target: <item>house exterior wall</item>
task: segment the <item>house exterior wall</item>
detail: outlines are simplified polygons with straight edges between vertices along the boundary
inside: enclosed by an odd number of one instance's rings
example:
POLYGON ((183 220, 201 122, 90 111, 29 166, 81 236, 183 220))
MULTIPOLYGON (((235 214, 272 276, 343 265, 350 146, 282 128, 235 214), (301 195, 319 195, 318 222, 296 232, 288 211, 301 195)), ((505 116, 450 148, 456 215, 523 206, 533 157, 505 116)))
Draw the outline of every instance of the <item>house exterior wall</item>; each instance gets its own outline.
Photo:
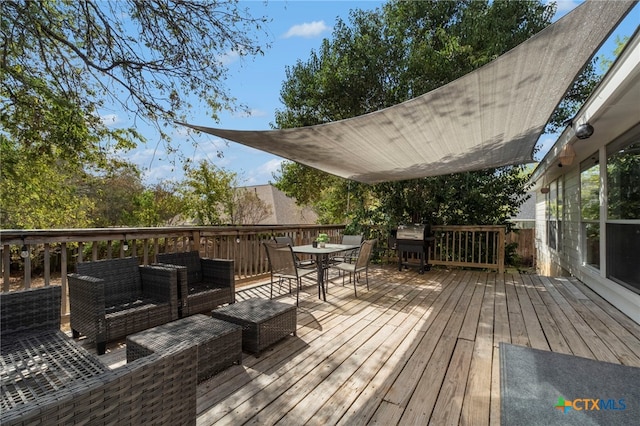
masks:
POLYGON ((640 187, 640 174, 624 166, 636 164, 640 140, 640 29, 629 40, 624 49, 577 114, 570 120, 558 139, 533 172, 531 178, 536 194, 536 248, 538 273, 546 275, 573 275, 634 320, 640 324, 640 249, 640 215, 633 209, 637 202, 636 188, 640 187), (586 125, 591 126, 592 133, 578 138, 577 130, 586 125), (554 226, 553 217, 547 218, 548 211, 558 211, 558 225, 554 226), (556 188, 563 188, 558 199, 553 196, 556 188), (555 227, 559 229, 556 242, 552 232, 555 227), (616 170, 624 170, 624 175, 616 174, 616 170))
MULTIPOLYGON (((563 199, 562 231, 559 235, 558 249, 554 249, 549 246, 547 230, 547 213, 546 196, 539 189, 536 193, 536 254, 537 258, 536 269, 539 274, 551 276, 566 276, 570 275, 576 277, 635 321, 640 324, 640 295, 607 278, 605 274, 605 265, 599 270, 584 264, 583 254, 584 246, 581 235, 580 184, 580 169, 578 164, 571 168, 567 168, 562 174, 549 179, 562 179, 564 188, 563 199)), ((602 234, 600 238, 607 238, 602 234)))

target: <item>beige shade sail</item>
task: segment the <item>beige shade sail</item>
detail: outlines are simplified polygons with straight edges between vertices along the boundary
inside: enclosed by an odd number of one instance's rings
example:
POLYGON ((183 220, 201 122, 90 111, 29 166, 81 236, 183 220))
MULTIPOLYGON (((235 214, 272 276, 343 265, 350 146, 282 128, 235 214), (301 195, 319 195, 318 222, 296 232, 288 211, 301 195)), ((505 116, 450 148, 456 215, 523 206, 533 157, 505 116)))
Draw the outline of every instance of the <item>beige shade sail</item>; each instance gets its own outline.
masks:
POLYGON ((525 42, 486 65, 440 88, 395 106, 357 117, 310 127, 257 131, 229 130, 182 123, 188 127, 267 152, 345 178, 366 183, 401 180, 533 162, 533 149, 552 113, 581 70, 634 5, 634 1, 587 1, 525 42))

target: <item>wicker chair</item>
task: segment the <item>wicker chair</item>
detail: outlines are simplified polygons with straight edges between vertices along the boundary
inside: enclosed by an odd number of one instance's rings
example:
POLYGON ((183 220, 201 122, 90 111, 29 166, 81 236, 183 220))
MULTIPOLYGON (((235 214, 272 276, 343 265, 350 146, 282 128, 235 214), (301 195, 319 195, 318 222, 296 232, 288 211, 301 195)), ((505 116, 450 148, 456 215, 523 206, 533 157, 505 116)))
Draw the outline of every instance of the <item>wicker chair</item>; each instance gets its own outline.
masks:
POLYGON ((61 286, 50 286, 41 288, 0 294, 1 333, 0 344, 2 359, 0 366, 1 393, 0 400, 0 425, 37 424, 59 425, 78 424, 196 424, 197 347, 184 343, 163 353, 155 353, 113 370, 102 364, 100 360, 60 331, 61 286))
POLYGON ((174 268, 151 266, 140 266, 136 258, 123 258, 81 263, 77 263, 77 274, 68 274, 69 288, 70 322, 74 337, 78 337, 82 334, 95 341, 98 355, 105 353, 106 342, 125 337, 130 334, 178 319, 177 272, 174 268))
POLYGON ((179 286, 178 295, 181 307, 180 317, 203 313, 210 314, 211 310, 223 305, 235 302, 235 285, 234 260, 200 258, 198 250, 189 252, 156 254, 156 259, 160 266, 179 266, 186 267, 186 281, 183 274, 179 274, 179 286))

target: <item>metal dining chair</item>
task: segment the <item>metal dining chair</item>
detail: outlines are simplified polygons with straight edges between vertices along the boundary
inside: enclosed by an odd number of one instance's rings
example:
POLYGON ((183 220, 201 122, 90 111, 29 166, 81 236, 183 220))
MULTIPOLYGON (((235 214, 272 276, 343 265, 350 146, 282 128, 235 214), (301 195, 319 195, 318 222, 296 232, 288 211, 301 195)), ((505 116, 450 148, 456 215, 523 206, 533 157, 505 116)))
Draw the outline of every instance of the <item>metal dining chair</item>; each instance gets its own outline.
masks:
MULTIPOLYGON (((294 253, 296 261, 296 265, 300 268, 316 268, 314 259, 301 259, 294 253)), ((293 240, 291 236, 275 236, 274 241, 279 244, 289 244, 292 248, 294 245, 293 240)))
POLYGON ((299 305, 299 293, 302 283, 302 278, 317 272, 315 269, 309 269, 297 267, 295 255, 290 244, 286 244, 269 242, 263 242, 267 255, 271 277, 270 298, 273 298, 273 290, 274 278, 278 278, 278 282, 281 290, 282 283, 285 279, 289 281, 289 291, 291 294, 291 280, 295 280, 296 284, 296 305, 299 305))
POLYGON ((339 270, 343 277, 343 286, 344 284, 344 273, 349 273, 351 280, 351 274, 353 274, 354 292, 357 298, 357 290, 356 286, 358 281, 359 274, 363 271, 365 272, 365 279, 368 291, 369 290, 368 275, 368 268, 373 251, 373 247, 376 242, 375 238, 370 240, 367 240, 362 243, 357 256, 354 262, 343 262, 330 265, 330 267, 339 270))
MULTIPOLYGON (((330 260, 331 263, 351 263, 357 258, 360 248, 355 249, 346 251, 332 257, 330 260)), ((346 245, 361 245, 363 240, 363 235, 343 235, 342 238, 341 244, 346 245)))

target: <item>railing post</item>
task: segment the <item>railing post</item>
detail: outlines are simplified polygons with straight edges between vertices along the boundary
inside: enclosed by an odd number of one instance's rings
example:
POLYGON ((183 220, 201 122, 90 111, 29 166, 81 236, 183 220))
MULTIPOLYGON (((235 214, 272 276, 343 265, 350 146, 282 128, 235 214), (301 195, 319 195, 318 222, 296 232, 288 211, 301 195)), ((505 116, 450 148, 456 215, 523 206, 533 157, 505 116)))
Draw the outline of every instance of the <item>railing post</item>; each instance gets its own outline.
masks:
POLYGON ((10 266, 11 262, 10 251, 10 245, 6 244, 3 247, 3 255, 2 253, 3 261, 2 259, 3 265, 3 291, 8 292, 10 289, 10 266))
POLYGON ((503 275, 505 269, 504 265, 505 261, 505 239, 506 237, 505 233, 506 231, 504 227, 498 231, 498 273, 503 275))
POLYGON ((28 289, 29 288, 31 287, 31 247, 29 243, 25 246, 27 247, 28 255, 23 259, 24 261, 24 288, 28 289))
POLYGON ((44 247, 44 278, 45 286, 49 286, 50 284, 50 244, 45 242, 44 247))
POLYGON ((68 312, 68 297, 67 274, 67 256, 68 258, 67 250, 67 246, 65 242, 61 242, 61 286, 62 294, 61 313, 64 317, 68 312))
POLYGON ((192 232, 192 236, 193 246, 191 249, 195 251, 200 251, 200 234, 199 230, 195 230, 192 232))
POLYGON ((83 261, 84 242, 80 241, 79 243, 78 241, 78 253, 76 262, 78 263, 82 263, 83 261))
POLYGON ((145 266, 149 264, 149 243, 148 239, 145 238, 143 241, 143 265, 145 265, 145 266))

